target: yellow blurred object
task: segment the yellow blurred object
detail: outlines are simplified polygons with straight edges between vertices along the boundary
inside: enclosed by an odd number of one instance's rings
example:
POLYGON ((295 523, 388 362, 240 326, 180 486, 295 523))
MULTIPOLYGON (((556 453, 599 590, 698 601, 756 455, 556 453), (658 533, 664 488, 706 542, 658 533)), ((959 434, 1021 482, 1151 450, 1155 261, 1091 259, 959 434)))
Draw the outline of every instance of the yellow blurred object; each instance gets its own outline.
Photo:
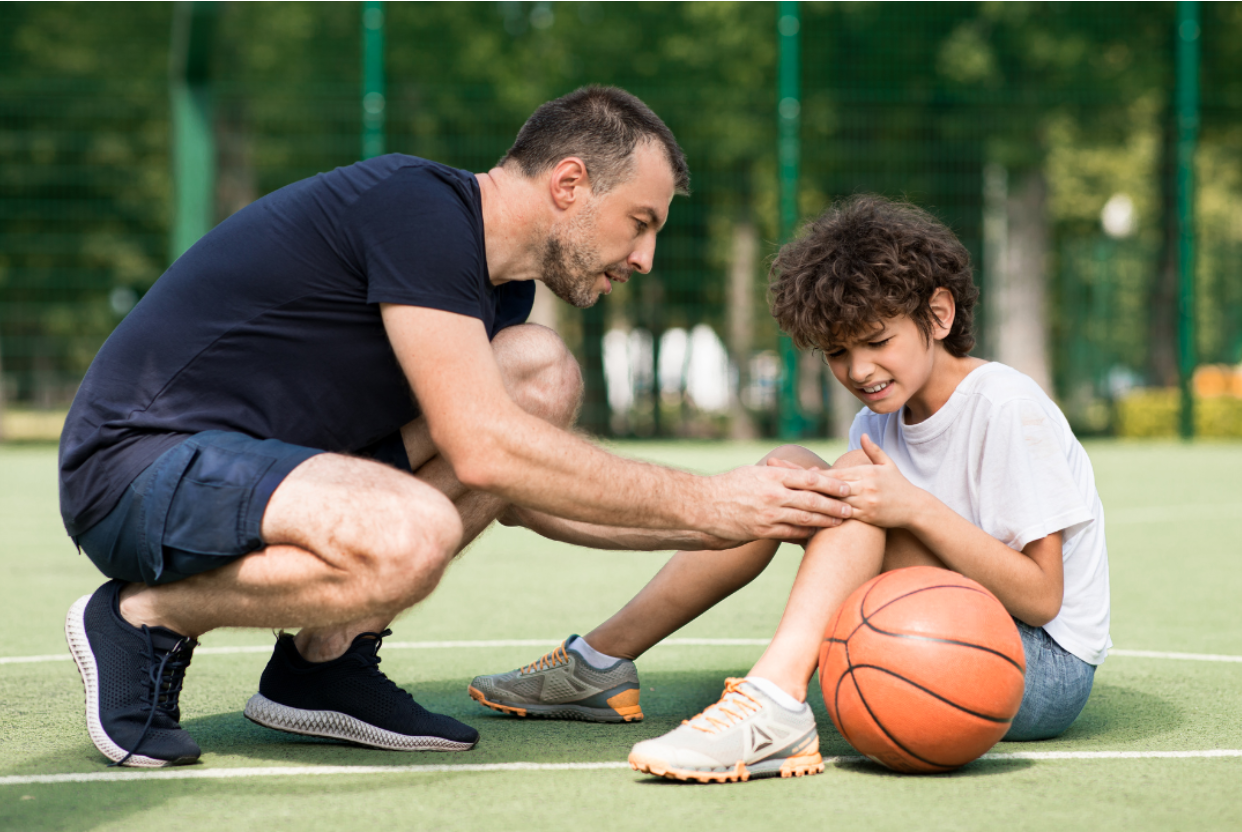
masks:
POLYGON ((0 415, 0 440, 12 442, 58 442, 67 414, 66 410, 31 410, 8 407, 0 415))

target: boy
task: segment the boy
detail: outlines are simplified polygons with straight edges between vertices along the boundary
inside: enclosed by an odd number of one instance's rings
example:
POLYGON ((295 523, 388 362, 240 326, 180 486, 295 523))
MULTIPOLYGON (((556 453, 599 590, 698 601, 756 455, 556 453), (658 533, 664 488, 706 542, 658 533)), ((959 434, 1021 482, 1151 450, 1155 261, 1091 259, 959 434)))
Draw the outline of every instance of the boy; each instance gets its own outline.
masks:
MULTIPOLYGON (((746 678, 728 680, 722 699, 665 736, 638 743, 629 755, 636 770, 681 780, 732 781, 757 776, 821 773, 817 731, 805 698, 823 633, 835 610, 854 589, 881 572, 922 563, 952 569, 990 588, 1014 618, 1022 635, 1027 663, 1025 698, 1005 740, 1053 738, 1068 728, 1086 703, 1096 667, 1108 650, 1109 592, 1102 510, 1089 460, 1056 405, 1029 378, 1006 366, 970 357, 975 289, 967 251, 946 227, 916 207, 861 195, 832 207, 779 253, 773 267, 772 312, 800 348, 815 347, 843 386, 866 405, 852 424, 849 452, 833 465, 833 476, 850 484, 851 519, 811 536, 775 637, 746 678)), ((508 674, 474 679, 471 696, 503 711, 617 721, 641 719, 633 658, 749 581, 768 564, 778 544, 757 540, 727 552, 679 552, 632 602, 585 638, 574 637, 539 662, 508 674)), ((787 445, 764 458, 768 465, 824 468, 828 465, 805 449, 787 445)))

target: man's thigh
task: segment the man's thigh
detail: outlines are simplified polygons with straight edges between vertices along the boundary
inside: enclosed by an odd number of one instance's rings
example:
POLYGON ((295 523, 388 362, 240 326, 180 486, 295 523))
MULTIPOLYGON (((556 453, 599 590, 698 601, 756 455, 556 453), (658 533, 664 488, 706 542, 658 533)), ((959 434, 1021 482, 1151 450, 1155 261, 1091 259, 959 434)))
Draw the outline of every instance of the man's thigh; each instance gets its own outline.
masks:
POLYGON ((211 431, 194 435, 162 454, 131 483, 119 502, 104 519, 75 540, 106 576, 151 585, 165 584, 222 566, 264 546, 260 525, 272 494, 295 468, 323 451, 272 440, 258 440, 239 433, 211 431))

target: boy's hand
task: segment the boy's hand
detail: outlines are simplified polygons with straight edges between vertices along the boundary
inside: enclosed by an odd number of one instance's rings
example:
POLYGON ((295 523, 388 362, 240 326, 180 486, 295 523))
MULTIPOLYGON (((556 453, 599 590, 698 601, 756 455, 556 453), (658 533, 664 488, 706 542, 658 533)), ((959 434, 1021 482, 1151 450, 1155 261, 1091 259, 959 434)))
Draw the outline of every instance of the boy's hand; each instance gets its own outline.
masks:
POLYGON ((864 433, 861 441, 862 449, 873 464, 832 470, 834 478, 850 484, 850 496, 841 499, 853 509, 851 517, 881 528, 904 528, 911 524, 914 514, 926 492, 910 483, 879 446, 864 433))

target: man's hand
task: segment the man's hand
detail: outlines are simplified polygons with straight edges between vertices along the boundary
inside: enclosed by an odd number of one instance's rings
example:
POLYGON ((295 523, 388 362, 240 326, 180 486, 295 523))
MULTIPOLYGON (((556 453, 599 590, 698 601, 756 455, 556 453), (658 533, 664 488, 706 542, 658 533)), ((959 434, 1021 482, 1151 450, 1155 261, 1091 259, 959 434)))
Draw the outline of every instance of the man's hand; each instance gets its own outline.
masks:
POLYGON ((767 467, 743 467, 712 478, 716 493, 716 518, 709 532, 721 538, 745 541, 763 538, 792 541, 805 539, 819 529, 837 526, 852 514, 851 507, 842 501, 851 493, 851 487, 836 477, 834 472, 773 464, 771 459, 767 467))
POLYGON ((833 469, 832 474, 838 479, 849 484, 850 496, 843 498, 853 511, 853 517, 871 525, 883 528, 907 528, 912 524, 926 492, 910 483, 879 446, 864 433, 861 444, 862 449, 873 464, 846 468, 833 469))

